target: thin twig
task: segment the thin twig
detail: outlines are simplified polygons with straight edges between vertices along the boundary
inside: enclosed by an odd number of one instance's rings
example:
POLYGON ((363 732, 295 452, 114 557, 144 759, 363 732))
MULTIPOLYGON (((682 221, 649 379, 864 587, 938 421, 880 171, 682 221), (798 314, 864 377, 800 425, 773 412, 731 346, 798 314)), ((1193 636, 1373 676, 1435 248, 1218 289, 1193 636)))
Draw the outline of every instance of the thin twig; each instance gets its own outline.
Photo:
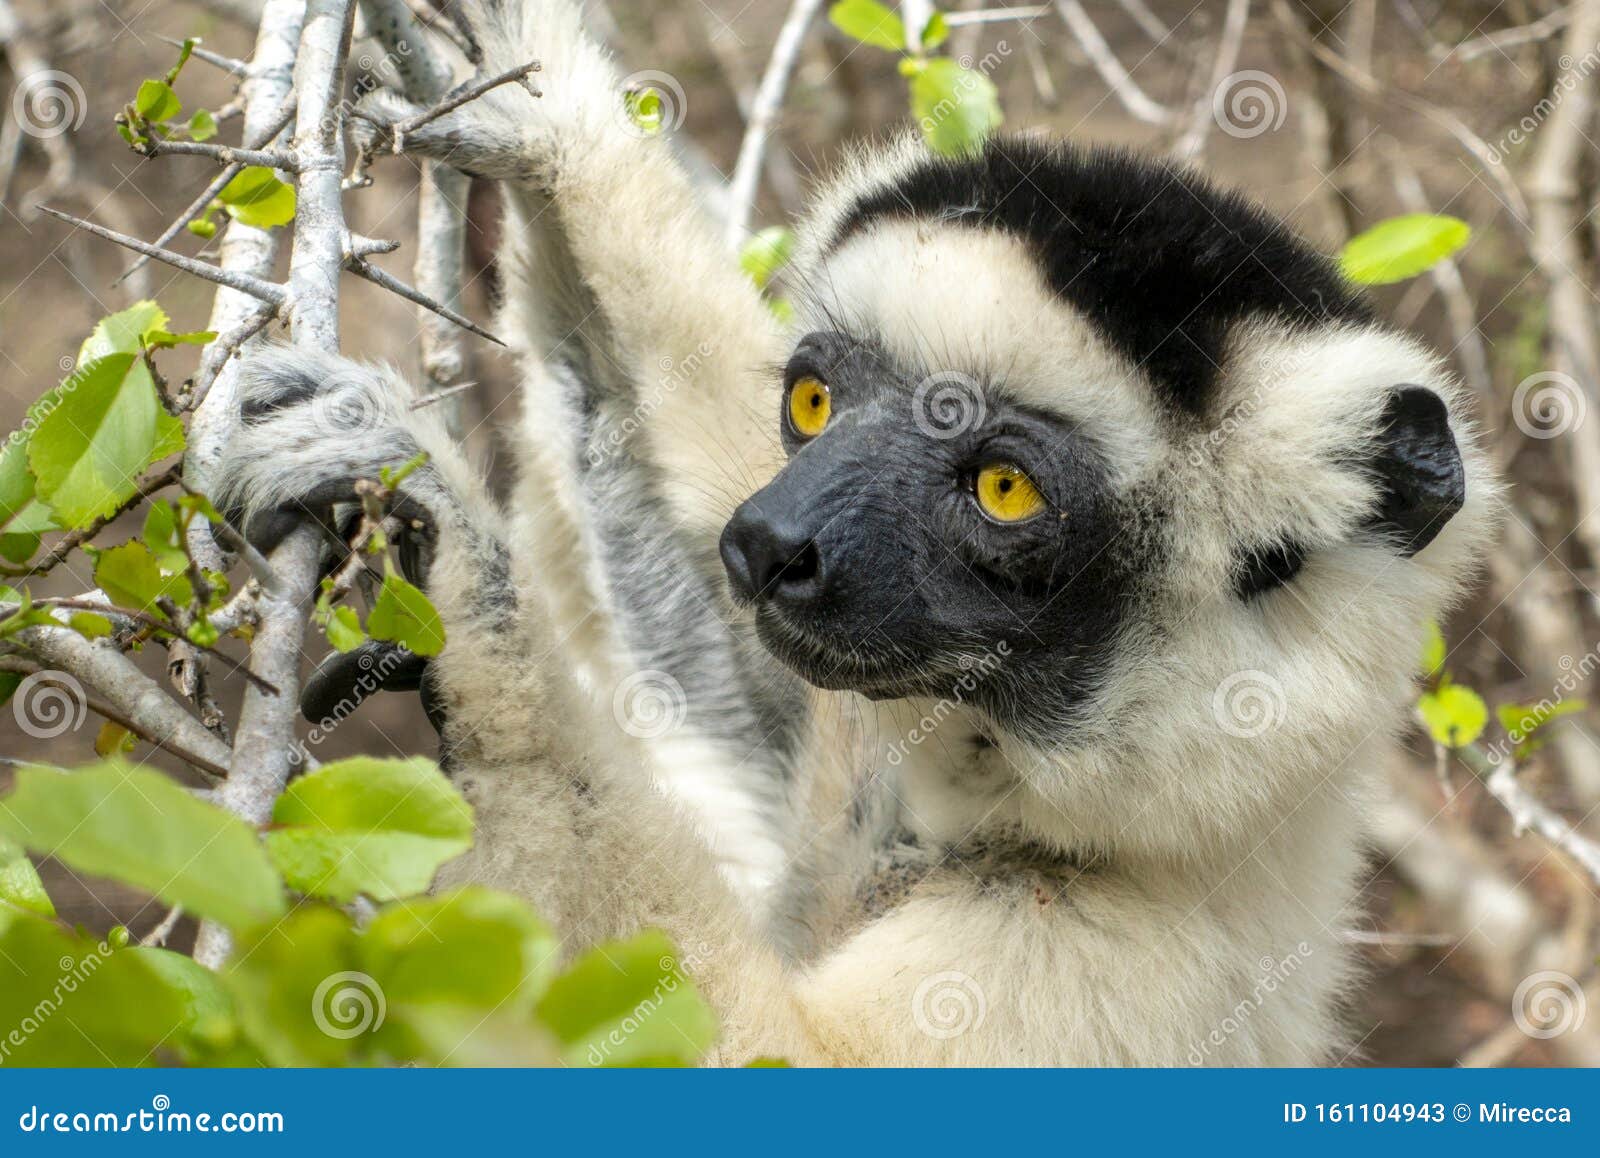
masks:
POLYGON ((1093 21, 1078 0, 1055 0, 1054 6, 1104 82, 1108 85, 1126 110, 1138 120, 1155 125, 1166 125, 1173 122, 1175 114, 1144 92, 1120 62, 1093 21))
MULTIPOLYGON (((193 222, 204 214, 215 200, 245 166, 241 161, 226 167, 156 239, 152 244, 159 248, 165 247, 193 222)), ((272 123, 270 128, 258 135, 259 140, 246 136, 246 148, 259 149, 271 144, 293 121, 294 110, 292 105, 287 105, 272 123)), ((112 282, 113 288, 141 268, 151 259, 147 256, 141 256, 112 282)))
MULTIPOLYGON (((84 611, 128 619, 165 635, 183 638, 182 632, 173 624, 162 620, 143 611, 101 603, 93 600, 67 597, 48 597, 36 599, 34 606, 84 611)), ((247 665, 241 663, 216 648, 189 641, 191 645, 209 655, 226 661, 246 679, 268 695, 279 696, 279 690, 274 684, 250 671, 247 665)))
MULTIPOLYGON (((199 44, 193 44, 189 50, 194 58, 218 68, 240 79, 247 75, 248 63, 208 49, 199 44)), ((159 34, 157 38, 168 44, 181 49, 186 41, 159 34)))
POLYGON ((1502 54, 1506 49, 1548 39, 1571 23, 1581 3, 1577 3, 1557 10, 1527 24, 1502 30, 1463 42, 1447 52, 1445 57, 1454 56, 1465 63, 1493 53, 1502 54))
POLYGON ((204 762, 195 766, 226 769, 230 757, 229 748, 208 731, 154 681, 117 649, 96 644, 67 626, 34 625, 18 632, 15 639, 48 667, 65 672, 98 690, 118 713, 137 724, 139 734, 194 755, 204 762))
POLYGON ((754 205, 764 154, 807 31, 822 6, 822 0, 795 0, 778 33, 771 56, 751 105, 744 135, 729 186, 725 238, 730 248, 736 248, 744 242, 754 205))
POLYGON ((213 143, 178 140, 166 140, 153 136, 143 144, 137 147, 137 151, 150 158, 168 155, 190 155, 208 158, 226 166, 255 166, 295 173, 299 171, 299 160, 291 150, 250 149, 213 143))
POLYGON ((214 283, 234 289, 277 306, 282 306, 288 298, 284 287, 251 275, 227 269, 148 244, 139 239, 114 231, 41 204, 40 210, 75 227, 214 283))
POLYGON ((69 532, 39 561, 24 567, 0 566, 0 574, 18 578, 46 574, 62 562, 76 549, 94 537, 107 525, 155 493, 178 482, 182 467, 175 464, 158 474, 139 483, 133 494, 108 515, 97 518, 87 525, 69 532))
POLYGON ((1219 36, 1209 80, 1204 91, 1194 104, 1187 127, 1174 148, 1175 156, 1185 160, 1192 160, 1200 155, 1216 117, 1213 107, 1213 96, 1235 69, 1250 14, 1250 0, 1229 0, 1222 31, 1219 36))
POLYGON ((345 258, 344 267, 364 279, 431 311, 461 327, 497 345, 504 346, 504 342, 463 315, 436 301, 363 259, 351 255, 345 258))
POLYGON ((541 69, 540 61, 532 61, 483 80, 470 83, 432 107, 389 127, 393 140, 393 152, 403 153, 403 138, 408 134, 482 96, 486 93, 505 84, 517 81, 524 81, 524 87, 535 97, 543 95, 536 87, 525 81, 530 74, 541 69))
POLYGON ((76 697, 81 695, 83 706, 157 748, 167 752, 207 774, 213 782, 225 779, 228 773, 227 768, 185 748, 169 738, 154 734, 144 726, 109 703, 88 694, 69 677, 65 679, 57 678, 47 669, 37 663, 13 657, 0 656, 0 671, 28 675, 39 675, 41 683, 63 690, 76 697))
POLYGON ((144 947, 164 947, 183 914, 183 909, 181 905, 174 905, 154 928, 141 939, 140 945, 144 947))

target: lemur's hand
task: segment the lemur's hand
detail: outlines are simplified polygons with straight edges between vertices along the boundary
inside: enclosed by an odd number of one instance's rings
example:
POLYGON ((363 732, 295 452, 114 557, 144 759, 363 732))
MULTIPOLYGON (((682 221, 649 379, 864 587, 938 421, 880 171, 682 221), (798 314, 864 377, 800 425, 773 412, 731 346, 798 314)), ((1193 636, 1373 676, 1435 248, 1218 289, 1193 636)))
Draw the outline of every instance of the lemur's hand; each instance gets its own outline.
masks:
MULTIPOLYGON (((330 561, 341 556, 359 513, 357 483, 380 481, 385 470, 396 470, 425 452, 431 457, 398 483, 388 509, 401 523, 393 539, 400 568, 408 580, 426 589, 441 531, 464 521, 464 513, 443 478, 447 467, 436 460, 441 456, 454 461, 455 451, 437 416, 411 408, 417 395, 405 382, 371 367, 286 346, 269 346, 246 358, 239 377, 239 424, 217 467, 213 485, 217 500, 256 548, 269 552, 295 527, 309 520, 324 528, 330 561)), ((357 704, 372 690, 425 690, 426 659, 374 640, 356 651, 328 656, 309 680, 302 698, 302 713, 315 722, 328 717, 340 703, 357 704)))

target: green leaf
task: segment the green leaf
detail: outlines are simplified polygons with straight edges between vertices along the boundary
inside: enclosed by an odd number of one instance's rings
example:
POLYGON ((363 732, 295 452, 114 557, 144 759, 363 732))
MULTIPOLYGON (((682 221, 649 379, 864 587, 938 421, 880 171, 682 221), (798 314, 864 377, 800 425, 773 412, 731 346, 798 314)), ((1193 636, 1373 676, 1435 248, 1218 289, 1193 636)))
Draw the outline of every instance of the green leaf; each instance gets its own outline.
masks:
POLYGON ((395 572, 386 575, 377 599, 368 617, 366 629, 373 638, 401 644, 417 655, 428 657, 439 655, 446 641, 445 630, 437 612, 422 591, 395 572))
POLYGON ((155 79, 147 79, 141 83, 134 103, 137 113, 148 122, 165 122, 178 117, 182 111, 182 105, 175 93, 166 81, 155 79))
POLYGON ((0 966, 6 973, 0 988, 0 1022, 7 1034, 0 1064, 19 1067, 48 1066, 125 1067, 163 1063, 184 1018, 181 1001, 142 955, 68 933, 42 918, 19 914, 10 920, 0 912, 0 966))
POLYGON ((759 289, 765 289, 777 271, 789 261, 793 254, 795 239, 793 232, 785 227, 773 226, 762 230, 745 242, 739 253, 739 262, 741 267, 759 289))
POLYGON ((1563 716, 1579 712, 1586 708, 1587 702, 1581 699, 1570 699, 1554 703, 1514 704, 1500 705, 1495 712, 1503 728, 1516 746, 1515 755, 1520 758, 1530 755, 1543 746, 1543 739, 1538 736, 1549 723, 1563 716))
POLYGON ((293 187, 277 179, 272 170, 261 166, 248 166, 232 179, 218 195, 218 199, 232 218, 245 225, 261 228, 280 226, 293 220, 296 208, 295 193, 293 187))
POLYGON ((79 527, 111 514, 136 493, 138 476, 150 463, 184 449, 183 425, 161 407, 146 365, 135 355, 116 352, 82 364, 63 386, 59 404, 42 418, 28 442, 27 459, 35 479, 38 497, 52 508, 62 527, 79 527))
POLYGON ((4 836, 0 836, 0 900, 45 917, 55 917, 55 909, 32 862, 21 846, 4 836))
POLYGON ((283 912, 282 886, 253 830, 238 818, 197 798, 161 774, 114 760, 68 774, 37 767, 19 769, 12 794, 0 801, 0 831, 33 851, 57 857, 76 871, 125 881, 200 916, 237 928, 272 919, 283 912))
POLYGON ((647 87, 627 92, 624 97, 626 110, 633 123, 648 134, 655 134, 661 130, 663 121, 663 111, 661 94, 655 88, 647 87))
POLYGON ((160 977, 178 1005, 178 1045, 190 1061, 208 1060, 207 1055, 215 1043, 228 1041, 236 1032, 236 1015, 233 999, 218 975, 185 955, 156 947, 131 947, 125 953, 143 964, 153 974, 160 977))
POLYGON ((1438 622, 1430 619, 1425 626, 1425 639, 1421 659, 1421 673, 1430 680, 1438 678, 1442 673, 1447 654, 1447 645, 1438 622))
POLYGON ((1448 215, 1410 214, 1387 219, 1351 239, 1340 253, 1341 268, 1346 278, 1359 284, 1382 285, 1405 280, 1423 272, 1461 249, 1471 237, 1470 225, 1459 219, 1448 215))
POLYGON ((679 968, 677 951, 664 933, 648 929, 631 940, 600 945, 578 959, 567 972, 553 982, 537 1006, 538 1017, 563 1043, 565 1064, 572 1066, 601 1066, 694 1064, 715 1040, 717 1028, 714 1015, 679 968))
POLYGON ((216 331, 198 331, 179 333, 172 333, 162 330, 147 335, 147 345, 154 349, 170 349, 180 345, 205 345, 218 336, 216 331))
POLYGON ((189 137, 198 142, 204 142, 217 134, 218 127, 213 114, 204 109, 199 109, 191 117, 187 126, 189 137))
POLYGON ((411 1005, 438 1003, 504 1011, 516 1017, 527 1017, 555 974, 560 957, 560 939, 520 898, 471 886, 442 896, 410 900, 383 908, 366 929, 363 951, 371 972, 379 978, 391 1003, 411 1005))
POLYGON ((385 901, 425 893, 439 867, 472 847, 473 810, 431 761, 421 758, 406 760, 352 758, 328 765, 295 781, 277 801, 266 843, 272 859, 291 886, 307 894, 347 903, 360 894, 385 901))
POLYGON ((80 347, 74 364, 80 368, 97 359, 113 354, 139 354, 141 345, 148 342, 150 335, 165 329, 169 318, 155 301, 147 299, 100 320, 80 347))
POLYGON ((361 626, 356 612, 348 605, 340 605, 330 609, 329 614, 324 626, 325 634, 330 644, 341 653, 349 653, 366 641, 367 637, 361 626))
POLYGON ((222 974, 248 1038, 270 1063, 281 1066, 342 1065, 372 1046, 372 1035, 388 1018, 388 1001, 377 981, 367 971, 356 934, 344 914, 320 905, 305 905, 281 921, 244 933, 238 938, 234 956, 222 974))
POLYGON ((157 499, 151 502, 142 530, 142 540, 162 570, 175 573, 185 571, 189 560, 181 521, 176 507, 167 500, 157 499))
POLYGON ((1488 721, 1488 709, 1481 696, 1470 688, 1456 684, 1446 684, 1436 689, 1425 693, 1419 698, 1418 708, 1431 735, 1436 742, 1448 748, 1466 747, 1476 741, 1483 731, 1488 721))
POLYGON ((840 31, 861 42, 893 52, 903 52, 907 45, 905 25, 897 13, 876 0, 840 0, 829 9, 829 20, 840 31))
POLYGON ((91 612, 74 612, 69 616, 68 625, 85 638, 94 639, 104 638, 110 635, 113 629, 112 623, 107 617, 91 612))
POLYGON ((932 151, 944 156, 960 156, 976 150, 1002 122, 997 89, 987 76, 947 59, 933 59, 910 80, 912 112, 920 124, 926 141, 932 151))
POLYGON ((944 13, 936 10, 931 14, 922 31, 920 39, 923 51, 931 51, 945 42, 950 34, 950 28, 944 13))
POLYGON ((154 610, 158 597, 167 596, 180 606, 187 606, 194 601, 193 587, 185 574, 168 575, 164 573, 156 558, 141 541, 132 540, 116 547, 95 551, 94 583, 117 605, 138 610, 154 610))

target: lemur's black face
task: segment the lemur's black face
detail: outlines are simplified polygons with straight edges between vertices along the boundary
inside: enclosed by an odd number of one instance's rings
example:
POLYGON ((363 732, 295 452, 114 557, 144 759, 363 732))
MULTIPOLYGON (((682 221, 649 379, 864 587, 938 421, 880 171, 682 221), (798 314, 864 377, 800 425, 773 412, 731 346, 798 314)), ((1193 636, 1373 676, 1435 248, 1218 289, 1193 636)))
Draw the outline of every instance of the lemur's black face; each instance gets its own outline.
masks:
POLYGON ((1007 403, 998 391, 956 375, 916 376, 897 366, 873 343, 840 333, 813 333, 800 342, 784 373, 782 432, 791 460, 771 483, 740 506, 721 535, 721 551, 735 599, 755 605, 760 638, 772 653, 817 687, 857 690, 875 698, 954 695, 983 708, 1005 726, 1062 722, 1093 690, 1114 638, 1129 586, 1124 554, 1113 546, 1123 526, 1102 462, 1090 438, 1064 420, 1007 403))

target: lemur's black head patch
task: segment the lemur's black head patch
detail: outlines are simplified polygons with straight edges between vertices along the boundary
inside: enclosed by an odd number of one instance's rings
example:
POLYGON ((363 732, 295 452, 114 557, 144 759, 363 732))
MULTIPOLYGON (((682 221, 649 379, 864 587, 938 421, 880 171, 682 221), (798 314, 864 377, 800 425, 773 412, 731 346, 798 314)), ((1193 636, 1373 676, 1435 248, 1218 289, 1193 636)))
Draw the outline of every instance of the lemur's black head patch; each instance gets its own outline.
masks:
POLYGON ((1299 239, 1275 217, 1240 194, 1220 190, 1190 170, 1120 150, 1085 150, 1019 138, 996 138, 970 158, 920 158, 894 180, 852 201, 825 247, 830 252, 877 221, 899 219, 939 221, 1002 231, 1021 240, 1033 255, 1053 292, 1086 317, 1108 344, 1146 373, 1167 403, 1190 415, 1204 414, 1223 358, 1228 331, 1237 321, 1263 317, 1294 326, 1371 320, 1367 307, 1330 259, 1299 239))

